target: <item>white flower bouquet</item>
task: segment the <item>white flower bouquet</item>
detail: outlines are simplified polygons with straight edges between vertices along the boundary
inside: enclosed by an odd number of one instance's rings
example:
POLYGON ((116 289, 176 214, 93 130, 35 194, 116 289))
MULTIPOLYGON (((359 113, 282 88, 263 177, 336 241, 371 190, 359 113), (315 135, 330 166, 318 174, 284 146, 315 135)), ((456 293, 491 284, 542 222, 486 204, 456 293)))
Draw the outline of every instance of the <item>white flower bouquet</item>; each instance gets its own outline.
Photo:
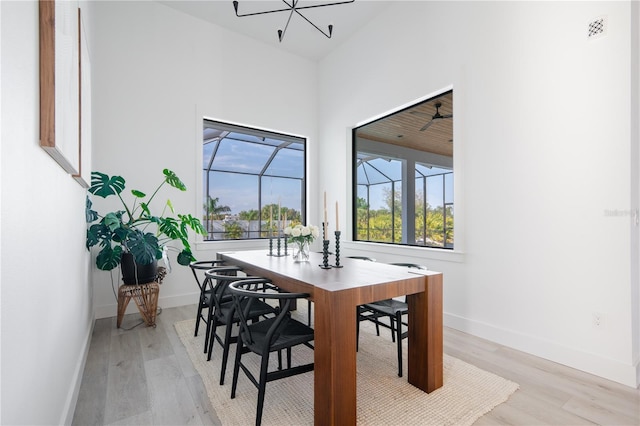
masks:
POLYGON ((303 225, 299 224, 294 226, 287 226, 283 231, 289 243, 293 245, 293 258, 297 261, 309 261, 309 249, 310 243, 319 236, 319 227, 312 225, 305 226, 303 225))
POLYGON ((288 226, 284 229, 284 233, 287 237, 289 243, 301 243, 305 242, 310 243, 314 241, 319 235, 319 228, 314 225, 310 225, 306 226, 298 224, 294 226, 288 226))

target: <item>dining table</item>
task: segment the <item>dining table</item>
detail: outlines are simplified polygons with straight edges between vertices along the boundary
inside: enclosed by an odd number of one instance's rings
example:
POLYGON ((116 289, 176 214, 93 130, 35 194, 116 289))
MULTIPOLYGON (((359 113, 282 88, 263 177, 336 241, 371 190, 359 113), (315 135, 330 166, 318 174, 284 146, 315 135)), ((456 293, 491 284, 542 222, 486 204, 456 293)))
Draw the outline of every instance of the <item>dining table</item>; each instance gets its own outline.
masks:
MULTIPOLYGON (((276 255, 268 250, 218 252, 218 258, 229 264, 240 266, 246 274, 268 278, 284 291, 308 293, 313 304, 314 352, 314 425, 355 425, 357 420, 356 361, 356 333, 357 307, 367 303, 406 295, 408 306, 408 328, 407 379, 410 384, 428 393, 443 386, 443 273, 434 271, 413 269, 384 263, 347 258, 340 259, 340 267, 322 268, 328 265, 321 253, 311 252, 309 261, 297 262, 290 256, 276 255)), ((394 402, 380 400, 381 404, 394 402)))

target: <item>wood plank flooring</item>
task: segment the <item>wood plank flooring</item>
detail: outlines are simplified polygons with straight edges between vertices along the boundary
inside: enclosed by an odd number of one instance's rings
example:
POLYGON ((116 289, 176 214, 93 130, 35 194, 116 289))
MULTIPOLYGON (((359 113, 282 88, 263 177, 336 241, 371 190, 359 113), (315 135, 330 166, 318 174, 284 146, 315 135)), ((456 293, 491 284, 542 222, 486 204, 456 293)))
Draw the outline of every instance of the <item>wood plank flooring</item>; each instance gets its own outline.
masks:
MULTIPOLYGON (((157 318, 157 328, 132 327, 140 322, 140 315, 134 314, 125 316, 121 329, 116 329, 115 318, 96 320, 73 422, 74 425, 219 425, 220 421, 207 397, 204 387, 173 327, 174 322, 195 317, 196 305, 164 309, 157 318)), ((477 421, 475 425, 613 425, 640 426, 640 391, 450 329, 445 327, 444 340, 446 353, 518 383, 521 388, 505 403, 500 405, 477 421)))

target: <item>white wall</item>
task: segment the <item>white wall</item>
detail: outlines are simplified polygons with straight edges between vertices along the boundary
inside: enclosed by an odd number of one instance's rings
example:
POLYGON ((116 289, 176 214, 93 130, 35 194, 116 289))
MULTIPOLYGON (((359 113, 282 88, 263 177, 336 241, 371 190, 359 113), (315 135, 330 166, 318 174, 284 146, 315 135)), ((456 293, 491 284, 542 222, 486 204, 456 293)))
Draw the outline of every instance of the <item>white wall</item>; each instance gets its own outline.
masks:
POLYGON ((38 3, 34 1, 1 1, 0 5, 1 15, 1 93, 1 212, 0 240, 2 342, 1 365, 2 383, 0 424, 69 424, 72 417, 93 323, 92 290, 88 279, 89 257, 84 245, 86 227, 84 223, 85 190, 62 169, 39 145, 38 3))
POLYGON ((639 189, 630 172, 631 134, 632 104, 637 112, 638 94, 630 91, 631 16, 629 2, 397 2, 362 31, 321 62, 319 69, 320 165, 334 164, 336 169, 321 176, 320 187, 332 188, 332 196, 349 206, 350 201, 351 128, 381 114, 452 85, 454 93, 454 148, 456 227, 456 253, 445 254, 431 250, 405 248, 392 251, 361 243, 345 243, 345 251, 368 253, 382 261, 397 260, 415 261, 445 273, 445 324, 498 342, 633 386, 637 386, 638 345, 632 343, 632 334, 638 334, 638 282, 629 276, 638 257, 630 254, 631 234, 639 232, 632 224, 630 193, 639 189), (608 18, 607 36, 587 40, 587 23, 601 16, 608 18), (594 312, 603 317, 600 327, 593 326, 594 312))
MULTIPOLYGON (((202 210, 201 191, 202 169, 201 150, 203 117, 300 135, 308 138, 308 160, 317 164, 316 111, 316 68, 313 62, 299 58, 153 2, 96 2, 95 55, 93 62, 94 170, 123 176, 127 181, 127 189, 139 189, 148 193, 160 183, 163 168, 170 168, 185 182, 188 192, 164 191, 159 203, 169 197, 178 211, 199 215, 202 210)), ((198 300, 197 288, 190 270, 174 263, 174 270, 165 280, 160 292, 160 305, 164 307, 194 303, 198 300)), ((108 273, 92 268, 97 317, 116 316, 116 305, 108 273)), ((252 242, 197 243, 195 254, 199 260, 214 258, 217 251, 256 246, 252 242)), ((309 187, 312 191, 317 183, 317 172, 314 164, 309 171, 309 187)), ((94 196, 94 206, 100 209, 107 202, 94 196)), ((129 312, 136 312, 132 302, 129 312)))
MULTIPOLYGON (((640 24, 640 2, 632 2, 630 20, 632 24, 632 38, 630 51, 631 65, 631 93, 635 93, 635 102, 631 102, 631 153, 630 157, 631 167, 631 181, 630 206, 632 207, 640 205, 640 185, 634 185, 633 182, 640 183, 640 24)), ((632 294, 629 302, 637 308, 632 310, 632 324, 636 325, 635 332, 632 337, 635 357, 633 361, 636 365, 640 364, 640 307, 640 259, 640 226, 636 223, 630 224, 632 236, 631 241, 631 272, 632 294)), ((640 221, 640 210, 636 209, 635 213, 637 221, 640 221)), ((640 383, 640 368, 637 369, 637 383, 640 383)))

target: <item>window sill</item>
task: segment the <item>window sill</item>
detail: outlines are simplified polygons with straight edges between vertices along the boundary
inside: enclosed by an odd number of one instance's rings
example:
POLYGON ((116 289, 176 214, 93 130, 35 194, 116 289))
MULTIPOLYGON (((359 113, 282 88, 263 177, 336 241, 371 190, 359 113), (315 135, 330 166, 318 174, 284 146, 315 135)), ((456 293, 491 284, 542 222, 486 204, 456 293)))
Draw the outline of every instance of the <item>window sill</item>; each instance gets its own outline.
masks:
POLYGON ((390 255, 395 256, 405 256, 411 258, 418 258, 428 260, 433 260, 449 262, 464 263, 464 252, 457 250, 442 249, 434 248, 398 245, 390 244, 367 242, 341 241, 341 247, 348 251, 365 251, 373 257, 377 254, 381 257, 386 257, 390 255))

